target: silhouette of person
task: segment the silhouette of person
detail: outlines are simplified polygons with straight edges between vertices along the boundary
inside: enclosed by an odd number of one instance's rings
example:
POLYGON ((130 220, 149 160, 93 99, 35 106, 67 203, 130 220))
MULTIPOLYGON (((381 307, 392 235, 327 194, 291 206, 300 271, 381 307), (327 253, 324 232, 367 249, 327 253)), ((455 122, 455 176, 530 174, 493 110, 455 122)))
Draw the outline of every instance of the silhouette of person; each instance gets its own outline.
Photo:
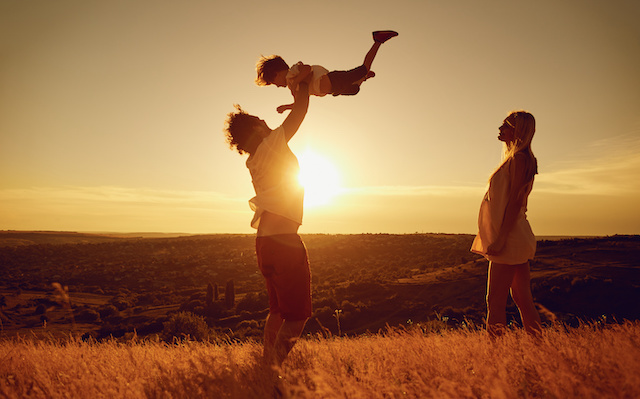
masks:
POLYGON ((506 325, 506 307, 509 291, 520 312, 523 325, 529 333, 538 333, 541 328, 541 321, 533 300, 531 290, 529 260, 533 259, 536 249, 536 240, 526 216, 527 202, 537 171, 537 161, 531 149, 531 142, 535 132, 535 120, 532 114, 525 111, 514 111, 509 114, 500 127, 498 139, 504 143, 504 154, 502 162, 490 177, 489 186, 480 207, 478 223, 479 231, 472 244, 471 251, 482 255, 490 261, 489 265, 486 300, 487 304, 487 331, 493 336, 501 335, 506 325))
MULTIPOLYGON (((343 95, 354 95, 359 93, 361 82, 376 75, 371 70, 371 66, 381 44, 398 35, 396 31, 386 30, 372 32, 374 43, 366 55, 362 65, 347 71, 329 71, 320 65, 309 65, 298 62, 290 68, 286 62, 278 54, 267 57, 261 57, 256 66, 257 74, 256 83, 261 86, 274 84, 279 87, 288 87, 293 94, 297 89, 298 83, 307 78, 308 73, 312 76, 309 85, 310 95, 323 96, 330 94, 334 96, 343 95)), ((292 104, 278 106, 277 111, 281 113, 291 108, 292 104)))
POLYGON ((304 191, 298 180, 299 167, 298 160, 288 146, 288 142, 298 130, 307 113, 309 101, 308 82, 302 81, 294 97, 292 111, 278 128, 271 130, 263 119, 247 114, 236 104, 236 112, 228 114, 225 131, 229 145, 241 154, 249 154, 246 165, 250 172, 256 195, 248 202, 255 213, 250 225, 257 229, 256 250, 258 265, 266 281, 270 308, 264 331, 264 358, 267 363, 280 366, 294 345, 312 312, 311 295, 311 276, 306 247, 297 231, 302 222, 304 191))

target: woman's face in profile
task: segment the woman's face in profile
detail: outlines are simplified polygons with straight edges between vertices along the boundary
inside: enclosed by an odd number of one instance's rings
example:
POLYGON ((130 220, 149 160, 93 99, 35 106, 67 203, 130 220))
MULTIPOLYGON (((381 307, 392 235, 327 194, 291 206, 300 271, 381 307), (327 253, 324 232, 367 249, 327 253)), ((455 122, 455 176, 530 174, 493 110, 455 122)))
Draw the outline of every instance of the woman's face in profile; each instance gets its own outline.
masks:
POLYGON ((503 122, 503 123, 499 128, 499 134, 498 139, 506 143, 509 143, 513 141, 515 137, 515 128, 513 123, 507 117, 503 122))

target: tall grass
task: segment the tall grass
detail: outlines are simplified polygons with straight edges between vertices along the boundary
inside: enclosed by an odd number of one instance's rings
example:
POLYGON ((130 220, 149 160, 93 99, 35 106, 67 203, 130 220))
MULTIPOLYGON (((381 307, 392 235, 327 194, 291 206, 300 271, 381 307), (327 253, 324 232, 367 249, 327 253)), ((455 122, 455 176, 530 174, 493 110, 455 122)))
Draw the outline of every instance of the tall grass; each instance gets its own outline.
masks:
POLYGON ((259 343, 228 344, 184 343, 169 345, 159 342, 87 343, 76 340, 54 343, 22 339, 0 342, 0 397, 71 398, 183 398, 187 397, 266 398, 278 396, 308 398, 506 398, 532 397, 553 398, 640 398, 640 321, 605 326, 592 324, 569 330, 559 326, 547 329, 539 339, 515 330, 492 342, 482 331, 454 330, 426 334, 419 328, 351 338, 330 338, 308 337, 300 340, 282 369, 275 373, 260 366, 261 348, 259 343))

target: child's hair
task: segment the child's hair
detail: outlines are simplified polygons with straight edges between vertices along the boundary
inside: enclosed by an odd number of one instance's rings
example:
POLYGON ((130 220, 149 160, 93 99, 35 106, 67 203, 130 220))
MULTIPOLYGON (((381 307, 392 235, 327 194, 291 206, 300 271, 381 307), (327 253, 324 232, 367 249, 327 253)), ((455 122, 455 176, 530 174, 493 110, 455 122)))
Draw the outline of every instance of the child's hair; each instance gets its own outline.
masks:
POLYGON ((282 57, 276 55, 272 55, 268 57, 262 56, 261 57, 256 66, 257 74, 256 83, 260 86, 272 85, 274 80, 277 73, 283 70, 288 70, 289 68, 288 64, 284 61, 282 57))
POLYGON ((249 154, 253 153, 262 140, 261 136, 255 133, 254 128, 259 120, 258 118, 245 112, 239 105, 235 104, 236 112, 228 113, 224 130, 227 142, 231 149, 236 149, 240 154, 249 153, 249 154))

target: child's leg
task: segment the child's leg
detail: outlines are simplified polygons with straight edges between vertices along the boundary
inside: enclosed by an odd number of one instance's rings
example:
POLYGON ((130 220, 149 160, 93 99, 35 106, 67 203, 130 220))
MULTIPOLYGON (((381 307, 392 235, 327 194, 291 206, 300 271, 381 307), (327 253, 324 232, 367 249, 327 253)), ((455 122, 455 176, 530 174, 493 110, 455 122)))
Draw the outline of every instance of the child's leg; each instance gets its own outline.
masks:
POLYGON ((367 72, 371 70, 372 63, 376 55, 379 48, 382 43, 380 42, 374 42, 374 43, 370 49, 367 53, 364 60, 363 65, 367 68, 367 72))
POLYGON ((398 35, 398 33, 394 31, 374 31, 373 34, 374 43, 366 55, 363 64, 369 72, 371 70, 371 66, 374 59, 381 44, 394 37, 398 35))
POLYGON ((359 90, 359 84, 367 77, 368 71, 364 65, 361 65, 349 71, 331 71, 326 75, 331 83, 331 88, 330 93, 335 96, 340 95, 355 95, 359 90))
POLYGON ((335 93, 331 94, 334 96, 343 95, 355 95, 359 92, 360 88, 360 83, 356 83, 348 86, 343 87, 339 93, 335 93))

